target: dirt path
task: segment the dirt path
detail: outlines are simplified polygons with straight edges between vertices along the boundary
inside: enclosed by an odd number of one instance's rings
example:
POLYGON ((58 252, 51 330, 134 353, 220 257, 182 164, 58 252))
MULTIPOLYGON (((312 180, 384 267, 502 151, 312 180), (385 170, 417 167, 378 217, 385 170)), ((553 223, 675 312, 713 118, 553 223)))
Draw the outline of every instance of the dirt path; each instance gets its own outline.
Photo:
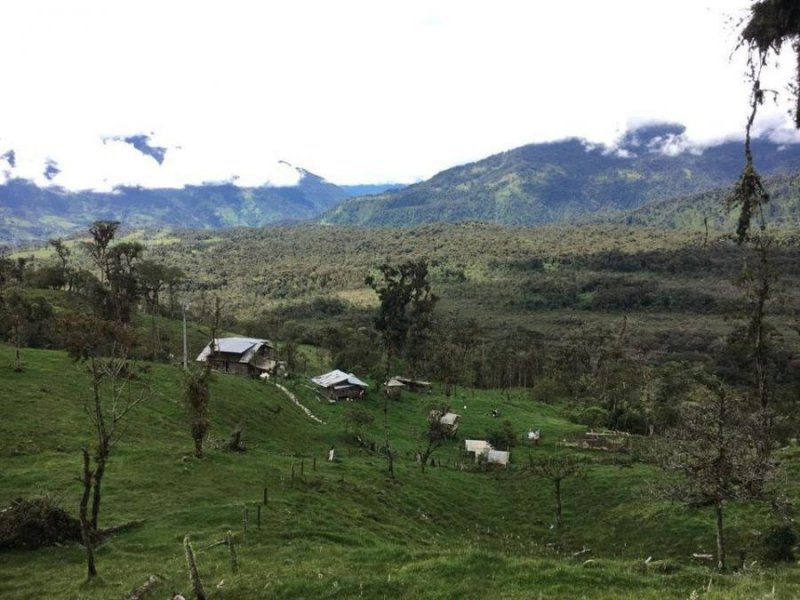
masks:
POLYGON ((278 383, 273 384, 278 388, 298 407, 311 419, 319 423, 324 425, 326 423, 320 419, 311 412, 308 408, 301 404, 295 395, 286 388, 278 383))

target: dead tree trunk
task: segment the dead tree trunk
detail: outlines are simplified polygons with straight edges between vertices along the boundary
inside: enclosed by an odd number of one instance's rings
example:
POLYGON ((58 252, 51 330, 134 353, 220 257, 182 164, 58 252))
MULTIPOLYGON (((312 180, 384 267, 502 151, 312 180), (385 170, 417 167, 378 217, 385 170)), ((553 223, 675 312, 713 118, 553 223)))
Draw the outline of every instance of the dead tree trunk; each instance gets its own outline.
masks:
POLYGON ((83 491, 79 506, 79 516, 82 541, 85 549, 87 564, 87 578, 94 578, 97 574, 94 554, 93 539, 93 530, 88 517, 88 504, 91 493, 93 472, 90 469, 90 459, 88 449, 83 449, 83 472, 81 481, 83 486, 83 491))
POLYGON ((206 596, 203 587, 198 571, 193 550, 188 535, 186 535, 184 539, 184 548, 189 576, 196 600, 206 600, 206 596))

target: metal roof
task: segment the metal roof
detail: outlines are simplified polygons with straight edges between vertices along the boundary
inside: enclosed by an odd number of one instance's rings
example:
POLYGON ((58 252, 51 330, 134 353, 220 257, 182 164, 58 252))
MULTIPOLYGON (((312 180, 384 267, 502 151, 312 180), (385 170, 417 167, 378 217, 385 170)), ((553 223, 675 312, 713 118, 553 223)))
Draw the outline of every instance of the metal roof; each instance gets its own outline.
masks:
POLYGON ((465 448, 466 452, 479 452, 477 453, 487 452, 492 448, 488 441, 482 440, 465 440, 465 448))
POLYGON ((344 383, 365 388, 370 387, 365 383, 351 373, 349 374, 337 369, 328 373, 312 378, 311 381, 322 387, 327 388, 334 386, 339 386, 344 383))
POLYGON ((454 413, 447 413, 439 419, 439 422, 445 425, 454 425, 459 418, 459 415, 454 413))
POLYGON ((404 384, 409 385, 407 384, 422 386, 431 386, 431 382, 420 380, 416 380, 408 377, 396 375, 392 378, 404 384))
MULTIPOLYGON (((274 347, 269 340, 257 338, 239 337, 229 337, 225 338, 215 338, 214 343, 215 351, 225 353, 243 355, 240 362, 248 362, 253 355, 261 346, 265 345, 271 348, 274 347)), ((207 357, 211 354, 211 343, 209 343, 197 357, 196 361, 205 361, 207 357)))

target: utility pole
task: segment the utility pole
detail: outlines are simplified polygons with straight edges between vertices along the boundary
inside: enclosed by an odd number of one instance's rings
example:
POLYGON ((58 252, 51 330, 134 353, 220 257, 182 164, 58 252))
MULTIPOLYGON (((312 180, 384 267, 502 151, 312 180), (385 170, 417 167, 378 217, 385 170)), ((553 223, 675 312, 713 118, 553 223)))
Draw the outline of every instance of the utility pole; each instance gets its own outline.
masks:
POLYGON ((186 312, 190 305, 187 301, 182 305, 183 311, 183 366, 184 370, 188 370, 188 352, 187 335, 186 316, 186 312))

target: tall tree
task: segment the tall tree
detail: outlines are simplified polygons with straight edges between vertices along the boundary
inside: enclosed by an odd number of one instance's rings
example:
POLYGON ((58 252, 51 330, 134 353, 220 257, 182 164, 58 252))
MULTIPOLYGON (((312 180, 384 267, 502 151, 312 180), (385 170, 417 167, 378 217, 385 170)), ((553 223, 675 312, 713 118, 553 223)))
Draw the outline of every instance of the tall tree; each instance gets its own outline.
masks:
POLYGON ((371 275, 366 278, 366 282, 376 293, 380 301, 379 310, 374 322, 375 328, 382 336, 389 368, 394 360, 400 357, 408 342, 424 343, 433 324, 432 315, 438 298, 431 290, 427 260, 405 262, 397 266, 383 264, 378 268, 381 275, 380 280, 371 275))
POLYGON ((48 240, 48 243, 56 253, 60 264, 60 271, 63 278, 67 285, 67 289, 71 291, 71 274, 69 264, 69 260, 71 256, 71 250, 64 242, 61 238, 57 238, 48 240))
POLYGON ((138 263, 137 269, 140 291, 145 303, 146 311, 150 314, 151 322, 151 342, 153 360, 161 351, 161 338, 159 326, 159 317, 162 311, 161 306, 161 295, 164 290, 168 290, 172 301, 172 292, 170 286, 174 286, 177 281, 183 278, 183 272, 176 268, 167 266, 152 260, 143 260, 138 263))
MULTIPOLYGON (((414 340, 420 340, 432 324, 431 314, 438 298, 431 292, 427 260, 405 262, 397 266, 382 264, 379 268, 382 277, 378 279, 371 275, 366 278, 366 283, 375 291, 380 301, 378 313, 374 321, 375 329, 381 334, 385 353, 384 382, 388 380, 395 361, 404 349, 409 338, 409 332, 414 330, 414 340)), ((384 442, 389 476, 394 477, 393 451, 389 442, 388 395, 384 387, 384 442)))
POLYGON ((144 252, 144 246, 137 242, 123 242, 112 247, 106 252, 107 270, 107 275, 114 320, 124 323, 130 323, 133 309, 137 303, 141 289, 140 284, 138 268, 141 257, 144 252))
POLYGON ((114 238, 120 224, 118 221, 99 220, 95 222, 88 228, 93 240, 83 243, 83 247, 97 268, 100 276, 101 284, 107 280, 108 272, 108 267, 107 254, 109 246, 114 238))

